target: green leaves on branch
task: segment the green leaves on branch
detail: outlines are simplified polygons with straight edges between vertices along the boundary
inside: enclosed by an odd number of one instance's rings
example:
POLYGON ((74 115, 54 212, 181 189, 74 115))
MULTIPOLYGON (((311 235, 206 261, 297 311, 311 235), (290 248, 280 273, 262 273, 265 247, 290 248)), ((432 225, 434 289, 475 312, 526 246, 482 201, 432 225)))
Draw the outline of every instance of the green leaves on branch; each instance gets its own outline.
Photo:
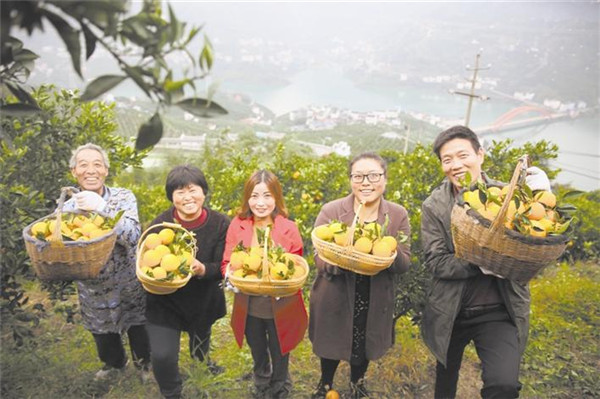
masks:
POLYGON ((149 121, 145 122, 140 128, 138 134, 135 145, 136 150, 142 150, 153 146, 159 142, 162 136, 163 132, 163 124, 160 116, 158 112, 156 112, 149 121))
POLYGON ((127 76, 105 75, 97 78, 88 85, 85 90, 81 97, 81 101, 89 101, 95 99, 116 86, 124 80, 127 79, 127 76))
POLYGON ((175 105, 188 112, 194 115, 205 118, 212 117, 220 115, 224 115, 228 113, 226 109, 225 109, 217 103, 200 98, 189 98, 176 103, 175 105))
MULTIPOLYGON (((144 0, 138 13, 126 15, 130 2, 123 0, 71 1, 32 0, 28 1, 3 1, 0 84, 12 83, 10 90, 17 98, 21 104, 6 105, 6 99, 1 100, 0 105, 8 112, 20 114, 36 111, 37 105, 22 86, 22 82, 29 76, 37 55, 29 50, 23 48, 23 43, 9 35, 11 27, 25 28, 30 35, 35 30, 41 30, 45 19, 55 28, 70 55, 74 70, 83 79, 81 61, 83 50, 81 42, 85 42, 85 59, 90 59, 98 46, 104 47, 115 60, 124 74, 99 76, 87 85, 81 98, 83 102, 93 100, 106 93, 128 78, 134 81, 147 97, 161 105, 170 105, 178 101, 176 105, 199 117, 209 117, 226 114, 226 110, 209 100, 195 98, 179 101, 184 97, 186 88, 195 93, 196 87, 195 82, 204 78, 214 64, 214 50, 208 38, 204 35, 204 44, 198 56, 193 56, 188 48, 203 27, 186 27, 186 23, 179 20, 172 7, 168 5, 168 21, 162 18, 163 11, 160 0, 144 0), (190 62, 179 76, 169 65, 169 55, 183 53, 190 62)), ((156 144, 162 136, 162 123, 157 113, 140 128, 136 148, 143 149, 156 144)))

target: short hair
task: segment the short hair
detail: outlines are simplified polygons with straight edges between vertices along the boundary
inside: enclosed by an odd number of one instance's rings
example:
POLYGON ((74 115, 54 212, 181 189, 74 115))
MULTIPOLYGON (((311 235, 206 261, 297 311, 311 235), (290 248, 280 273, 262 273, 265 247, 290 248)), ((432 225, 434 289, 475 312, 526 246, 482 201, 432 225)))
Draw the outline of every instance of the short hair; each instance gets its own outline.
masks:
POLYGON ((288 218, 288 211, 285 205, 281 185, 276 175, 268 170, 259 170, 252 174, 249 179, 245 182, 243 190, 242 201, 238 216, 241 218, 248 218, 252 216, 252 212, 248 203, 255 186, 261 183, 265 183, 268 189, 275 201, 275 208, 271 215, 274 219, 278 214, 288 218))
POLYGON ((472 130, 465 126, 458 125, 450 128, 441 132, 436 138, 433 144, 433 151, 439 159, 441 159, 440 154, 441 147, 448 142, 454 139, 459 138, 468 140, 471 144, 476 153, 482 147, 477 136, 472 130))
POLYGON ((379 163, 382 168, 385 176, 387 173, 387 164, 386 160, 379 155, 373 152, 365 152, 355 156, 353 159, 351 159, 348 165, 348 173, 349 177, 352 172, 353 165, 360 160, 365 159, 370 159, 374 160, 379 163))
POLYGON ((178 189, 184 188, 191 184, 194 184, 201 187, 206 197, 209 189, 207 181, 202 171, 197 167, 190 165, 180 165, 172 168, 168 174, 166 180, 165 189, 167 198, 173 203, 173 192, 178 189))
POLYGON ((85 143, 87 144, 81 145, 74 150, 71 157, 69 161, 69 165, 70 169, 76 168, 77 156, 81 151, 89 149, 94 150, 100 153, 102 157, 105 166, 108 170, 110 165, 108 156, 105 150, 101 147, 95 144, 91 143, 85 143))

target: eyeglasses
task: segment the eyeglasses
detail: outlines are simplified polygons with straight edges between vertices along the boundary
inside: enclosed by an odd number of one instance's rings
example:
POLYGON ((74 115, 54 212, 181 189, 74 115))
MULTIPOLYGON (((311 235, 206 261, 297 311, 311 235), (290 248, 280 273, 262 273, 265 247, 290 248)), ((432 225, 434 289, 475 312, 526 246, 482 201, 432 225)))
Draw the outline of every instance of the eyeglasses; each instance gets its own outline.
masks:
POLYGON ((350 178, 353 183, 362 183, 366 177, 370 183, 376 183, 380 181, 381 177, 385 175, 385 173, 369 173, 367 174, 352 174, 351 173, 350 178))

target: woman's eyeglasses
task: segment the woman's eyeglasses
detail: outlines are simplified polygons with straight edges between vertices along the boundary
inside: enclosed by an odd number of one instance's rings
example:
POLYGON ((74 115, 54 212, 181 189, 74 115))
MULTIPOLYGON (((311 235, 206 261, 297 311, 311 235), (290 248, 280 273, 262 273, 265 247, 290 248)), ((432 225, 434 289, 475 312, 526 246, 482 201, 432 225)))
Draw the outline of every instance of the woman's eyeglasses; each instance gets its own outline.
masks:
POLYGON ((367 174, 350 174, 350 178, 353 183, 362 183, 366 177, 370 183, 376 183, 380 181, 382 176, 386 173, 369 173, 367 174))

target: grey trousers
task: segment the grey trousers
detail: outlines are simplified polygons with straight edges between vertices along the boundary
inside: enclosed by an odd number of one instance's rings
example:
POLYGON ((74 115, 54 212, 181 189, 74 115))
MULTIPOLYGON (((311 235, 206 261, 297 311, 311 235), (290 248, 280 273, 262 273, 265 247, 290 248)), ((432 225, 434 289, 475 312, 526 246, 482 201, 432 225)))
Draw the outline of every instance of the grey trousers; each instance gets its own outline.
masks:
MULTIPOLYGON (((152 366, 154 375, 163 396, 168 399, 176 399, 181 397, 182 387, 182 380, 178 366, 180 347, 180 341, 181 331, 167 327, 150 323, 147 323, 146 327, 150 339, 152 366)), ((197 358, 201 361, 208 359, 208 352, 210 345, 210 337, 211 333, 210 328, 206 331, 189 331, 189 338, 190 354, 193 358, 197 358)))
POLYGON ((274 319, 264 319, 258 318, 248 315, 246 321, 245 334, 254 361, 253 372, 254 383, 258 391, 265 392, 269 391, 273 398, 286 398, 289 394, 292 388, 292 384, 289 372, 289 354, 282 355, 277 335, 274 319))

